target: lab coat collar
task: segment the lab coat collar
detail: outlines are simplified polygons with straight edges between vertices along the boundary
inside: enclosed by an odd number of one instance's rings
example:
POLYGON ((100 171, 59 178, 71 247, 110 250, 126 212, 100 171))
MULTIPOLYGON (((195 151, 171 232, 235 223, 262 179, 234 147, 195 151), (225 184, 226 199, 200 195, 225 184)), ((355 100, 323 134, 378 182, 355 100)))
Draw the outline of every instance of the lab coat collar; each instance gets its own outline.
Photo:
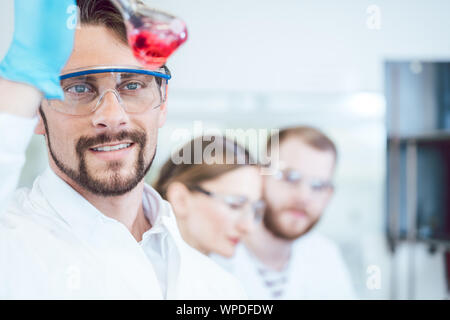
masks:
MULTIPOLYGON (((128 250, 135 250, 135 254, 141 255, 143 265, 149 262, 149 269, 153 268, 145 253, 148 249, 147 242, 151 234, 163 232, 168 238, 168 247, 164 246, 164 252, 168 258, 167 298, 172 299, 177 297, 178 292, 177 285, 183 263, 182 258, 184 246, 174 215, 168 202, 162 199, 156 190, 145 184, 143 203, 147 206, 146 215, 152 224, 152 228, 145 232, 141 242, 133 244, 134 240, 124 225, 114 219, 108 217, 103 214, 56 174, 53 170, 47 168, 43 174, 37 178, 32 191, 34 200, 43 203, 44 208, 49 206, 54 210, 46 211, 42 214, 57 216, 64 221, 70 231, 83 243, 89 248, 97 248, 99 243, 112 242, 116 241, 117 231, 121 228, 123 236, 126 232, 127 237, 123 239, 124 246, 128 246, 128 250)), ((128 282, 129 274, 123 274, 123 278, 128 282)), ((130 265, 129 269, 133 270, 134 266, 130 265)), ((100 248, 104 247, 100 243, 100 248)))
POLYGON ((63 219, 65 223, 83 239, 90 238, 99 225, 105 220, 112 219, 104 215, 88 201, 83 197, 74 189, 54 172, 49 166, 38 179, 36 183, 42 194, 59 217, 63 219))
MULTIPOLYGON (((121 223, 116 220, 107 216, 102 213, 54 172, 49 166, 37 180, 37 185, 41 192, 58 216, 62 218, 70 228, 76 232, 80 238, 86 240, 91 238, 100 224, 107 222, 121 223)), ((170 209, 158 193, 149 186, 145 184, 144 189, 144 199, 147 203, 147 210, 143 210, 153 227, 143 234, 145 239, 146 234, 161 230, 168 221, 175 219, 170 209)), ((173 230, 169 230, 174 237, 173 230)))

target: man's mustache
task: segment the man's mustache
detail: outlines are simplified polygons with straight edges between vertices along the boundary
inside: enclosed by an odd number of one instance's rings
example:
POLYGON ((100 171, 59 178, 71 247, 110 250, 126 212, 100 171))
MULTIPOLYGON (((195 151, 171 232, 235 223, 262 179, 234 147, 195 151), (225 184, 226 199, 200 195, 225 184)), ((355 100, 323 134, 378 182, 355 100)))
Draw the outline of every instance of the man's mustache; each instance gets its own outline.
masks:
POLYGON ((97 145, 100 145, 108 143, 126 140, 135 143, 139 144, 141 148, 144 148, 146 141, 146 137, 145 133, 136 130, 134 131, 122 131, 116 134, 104 133, 98 135, 94 137, 80 137, 76 145, 76 151, 79 156, 85 151, 97 145))

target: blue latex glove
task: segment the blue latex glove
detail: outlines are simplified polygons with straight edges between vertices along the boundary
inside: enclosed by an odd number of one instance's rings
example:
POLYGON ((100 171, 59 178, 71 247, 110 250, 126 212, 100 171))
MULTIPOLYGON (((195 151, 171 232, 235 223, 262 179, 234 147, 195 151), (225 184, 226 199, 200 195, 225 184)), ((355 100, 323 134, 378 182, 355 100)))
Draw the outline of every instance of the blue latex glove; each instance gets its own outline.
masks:
POLYGON ((44 93, 46 98, 54 98, 63 99, 63 94, 59 80, 60 72, 72 52, 75 28, 70 23, 74 10, 75 0, 15 0, 14 7, 15 15, 13 40, 7 54, 0 64, 0 77, 13 81, 23 82, 34 86, 44 93))

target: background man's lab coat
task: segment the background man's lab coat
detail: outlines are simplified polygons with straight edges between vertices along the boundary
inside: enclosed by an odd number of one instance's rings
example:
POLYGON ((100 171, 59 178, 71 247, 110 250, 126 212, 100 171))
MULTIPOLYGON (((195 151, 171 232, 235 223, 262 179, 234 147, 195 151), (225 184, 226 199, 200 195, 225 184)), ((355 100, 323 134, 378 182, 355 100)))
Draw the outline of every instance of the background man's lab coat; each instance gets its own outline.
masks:
MULTIPOLYGON (((349 274, 337 246, 328 239, 314 231, 310 232, 296 240, 293 244, 291 256, 286 270, 287 280, 283 293, 278 299, 354 299, 355 295, 349 274)), ((244 244, 240 244, 237 248, 234 256, 230 259, 214 256, 214 260, 227 269, 241 281, 250 299, 273 299, 270 290, 265 286, 257 268, 259 262, 255 256, 246 248, 244 244)))

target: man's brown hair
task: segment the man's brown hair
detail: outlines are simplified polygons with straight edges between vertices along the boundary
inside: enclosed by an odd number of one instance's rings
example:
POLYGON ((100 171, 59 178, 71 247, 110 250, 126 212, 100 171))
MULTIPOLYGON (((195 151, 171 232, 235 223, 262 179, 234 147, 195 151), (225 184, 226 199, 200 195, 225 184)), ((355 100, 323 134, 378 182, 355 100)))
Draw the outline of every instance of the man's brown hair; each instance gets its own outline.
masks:
MULTIPOLYGON (((127 37, 126 27, 122 16, 120 12, 110 0, 77 0, 77 5, 80 11, 80 24, 100 25, 104 26, 111 30, 123 43, 128 44, 127 37)), ((137 1, 140 3, 143 3, 139 0, 137 1)))
MULTIPOLYGON (((306 144, 318 150, 323 151, 328 151, 333 153, 336 161, 338 156, 337 149, 333 141, 326 135, 323 132, 316 128, 308 126, 295 126, 281 129, 277 134, 279 141, 279 145, 288 138, 293 137, 297 138, 306 144)), ((275 139, 274 135, 269 137, 267 144, 267 149, 269 152, 273 140, 275 139)))
MULTIPOLYGON (((79 23, 82 25, 104 26, 114 34, 124 45, 129 46, 127 34, 127 29, 122 15, 118 8, 109 0, 76 0, 79 11, 79 23)), ((160 86, 162 80, 160 77, 156 77, 156 81, 160 86)), ((140 5, 145 5, 141 0, 133 0, 140 5)))

